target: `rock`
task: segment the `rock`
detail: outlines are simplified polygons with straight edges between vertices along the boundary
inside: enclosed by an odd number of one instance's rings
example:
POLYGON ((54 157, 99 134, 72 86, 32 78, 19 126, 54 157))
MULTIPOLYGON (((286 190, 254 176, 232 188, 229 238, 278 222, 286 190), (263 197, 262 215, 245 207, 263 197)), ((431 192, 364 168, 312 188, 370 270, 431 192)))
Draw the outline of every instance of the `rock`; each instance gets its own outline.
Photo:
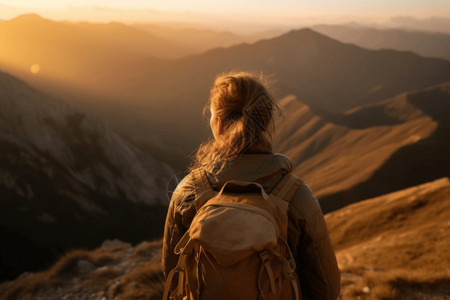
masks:
POLYGON ((77 263, 76 267, 79 273, 84 274, 90 273, 96 269, 96 266, 92 263, 86 260, 79 260, 77 263))
POLYGON ((115 240, 106 240, 102 243, 102 247, 108 248, 112 248, 118 246, 132 246, 128 243, 126 243, 118 239, 113 239, 115 240))

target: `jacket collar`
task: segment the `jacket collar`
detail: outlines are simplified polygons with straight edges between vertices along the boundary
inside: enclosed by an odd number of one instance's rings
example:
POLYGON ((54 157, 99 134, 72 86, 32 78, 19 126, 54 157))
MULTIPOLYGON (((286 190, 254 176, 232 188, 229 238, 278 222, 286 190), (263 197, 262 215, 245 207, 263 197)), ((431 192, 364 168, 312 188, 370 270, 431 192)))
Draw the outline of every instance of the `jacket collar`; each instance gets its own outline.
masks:
POLYGON ((208 173, 208 178, 213 188, 219 190, 225 182, 232 180, 256 182, 261 184, 267 192, 270 192, 285 174, 292 172, 292 164, 289 158, 281 154, 275 153, 276 154, 269 153, 271 154, 242 154, 230 161, 226 162, 222 170, 216 174, 208 173))

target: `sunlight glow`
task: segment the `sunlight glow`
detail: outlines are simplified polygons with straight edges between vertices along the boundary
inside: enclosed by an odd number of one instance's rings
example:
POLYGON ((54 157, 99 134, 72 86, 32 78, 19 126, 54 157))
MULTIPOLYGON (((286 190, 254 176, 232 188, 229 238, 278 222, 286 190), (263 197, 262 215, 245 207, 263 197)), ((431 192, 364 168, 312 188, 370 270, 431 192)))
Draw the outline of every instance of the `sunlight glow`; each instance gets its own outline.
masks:
POLYGON ((30 69, 31 73, 35 74, 39 73, 40 69, 40 65, 38 64, 34 64, 32 65, 31 65, 30 69))

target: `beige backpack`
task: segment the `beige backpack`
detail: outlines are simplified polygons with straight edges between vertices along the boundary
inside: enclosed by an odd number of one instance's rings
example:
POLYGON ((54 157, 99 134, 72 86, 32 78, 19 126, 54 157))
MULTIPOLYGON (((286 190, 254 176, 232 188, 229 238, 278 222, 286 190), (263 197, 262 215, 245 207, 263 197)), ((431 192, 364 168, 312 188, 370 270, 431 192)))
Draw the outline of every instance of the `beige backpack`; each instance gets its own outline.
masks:
POLYGON ((252 182, 228 181, 219 192, 212 189, 204 170, 198 169, 192 173, 201 191, 195 201, 197 212, 188 230, 176 246, 175 253, 179 255, 178 265, 168 274, 163 299, 205 299, 209 300, 232 299, 240 300, 265 299, 297 299, 301 298, 297 277, 295 273, 295 262, 287 243, 288 209, 289 202, 301 182, 295 175, 287 174, 268 196, 260 184, 252 182), (242 186, 247 189, 252 186, 258 191, 242 193, 242 186), (240 186, 241 192, 237 192, 240 186))

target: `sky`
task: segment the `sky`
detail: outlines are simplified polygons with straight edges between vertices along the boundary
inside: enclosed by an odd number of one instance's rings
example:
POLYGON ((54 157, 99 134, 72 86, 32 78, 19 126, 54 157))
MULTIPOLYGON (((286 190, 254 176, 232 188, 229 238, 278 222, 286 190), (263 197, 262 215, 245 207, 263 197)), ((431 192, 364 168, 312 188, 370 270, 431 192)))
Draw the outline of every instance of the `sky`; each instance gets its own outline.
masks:
POLYGON ((427 18, 431 17, 450 18, 450 0, 373 0, 369 1, 359 0, 207 0, 106 0, 79 0, 75 1, 63 0, 0 0, 0 19, 6 20, 25 13, 37 13, 44 17, 57 20, 103 22, 116 21, 128 23, 143 22, 183 22, 211 24, 244 24, 248 23, 287 26, 295 24, 360 22, 371 23, 379 23, 388 22, 391 18, 401 16, 410 16, 418 18, 427 18))

